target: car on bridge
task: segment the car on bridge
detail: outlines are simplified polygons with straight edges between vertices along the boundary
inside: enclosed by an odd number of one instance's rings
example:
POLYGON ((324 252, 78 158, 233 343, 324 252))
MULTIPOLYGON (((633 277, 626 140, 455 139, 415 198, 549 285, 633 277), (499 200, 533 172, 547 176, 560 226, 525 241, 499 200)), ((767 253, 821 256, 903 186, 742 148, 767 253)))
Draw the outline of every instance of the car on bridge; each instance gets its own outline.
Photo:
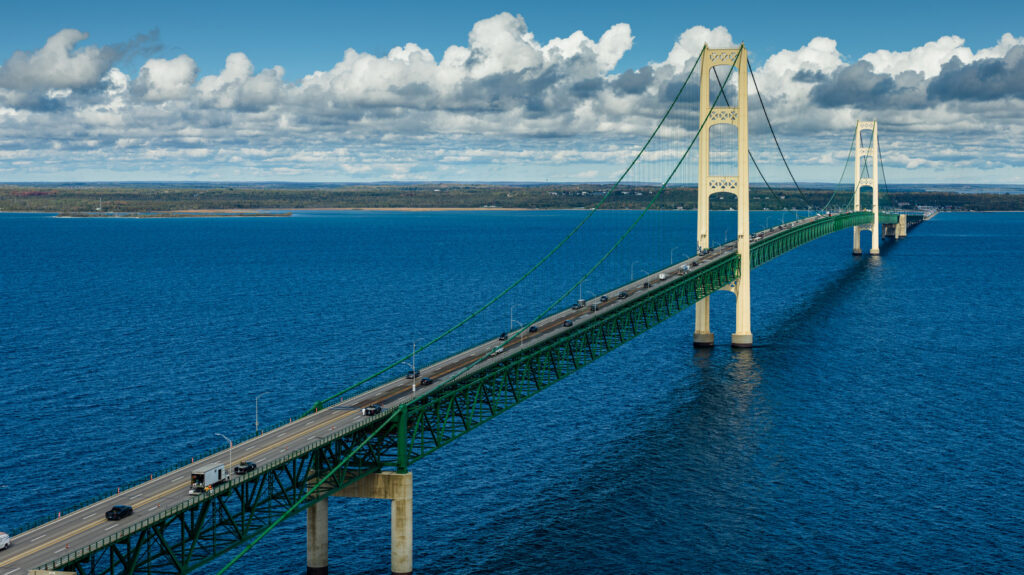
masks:
POLYGON ((420 376, 420 370, 414 370, 416 371, 409 370, 406 375, 406 379, 413 379, 420 376))
POLYGON ((618 293, 617 298, 620 299, 625 299, 627 298, 629 294, 627 292, 623 291, 622 291, 618 293))
POLYGON ((255 462, 243 461, 234 467, 234 475, 243 475, 252 471, 256 469, 257 466, 255 462))
POLYGON ((609 298, 605 295, 602 295, 599 300, 601 302, 607 302, 609 298))
POLYGON ((122 519, 133 514, 133 507, 126 505, 115 505, 108 511, 105 514, 106 519, 113 521, 122 519))
POLYGON ((507 332, 503 332, 499 335, 498 340, 500 341, 504 341, 508 339, 508 335, 507 332))
POLYGON ((374 404, 362 408, 362 415, 367 416, 371 416, 379 414, 382 412, 383 408, 380 404, 374 404))
POLYGON ((0 531, 0 550, 6 550, 10 545, 10 536, 6 533, 0 531))
POLYGON ((538 327, 536 326, 530 326, 528 331, 530 332, 528 333, 534 333, 538 331, 538 327))
POLYGON ((420 385, 422 386, 426 386, 430 385, 434 383, 434 379, 427 377, 423 377, 420 381, 420 385))
POLYGON ((570 327, 573 325, 573 321, 571 320, 566 320, 563 322, 563 326, 566 327, 570 327))

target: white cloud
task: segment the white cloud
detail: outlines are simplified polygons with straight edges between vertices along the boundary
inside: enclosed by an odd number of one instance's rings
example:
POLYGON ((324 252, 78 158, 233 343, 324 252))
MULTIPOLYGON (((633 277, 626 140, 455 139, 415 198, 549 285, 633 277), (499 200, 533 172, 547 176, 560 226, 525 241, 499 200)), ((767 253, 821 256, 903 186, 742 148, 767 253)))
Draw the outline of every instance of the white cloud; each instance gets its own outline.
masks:
POLYGON ((670 65, 678 71, 683 71, 692 66, 693 60, 699 56, 705 44, 713 48, 731 48, 737 46, 728 30, 722 25, 712 29, 702 26, 695 26, 688 29, 681 34, 675 43, 663 65, 670 65))
POLYGON ((244 53, 237 52, 229 55, 226 60, 224 69, 219 75, 202 77, 196 86, 200 99, 219 108, 238 108, 244 110, 258 110, 263 109, 277 102, 283 89, 283 81, 284 69, 279 66, 264 70, 253 76, 254 66, 244 53))
MULTIPOLYGON (((284 176, 319 179, 351 174, 369 179, 450 177, 456 172, 470 179, 586 179, 621 169, 652 129, 705 42, 716 48, 736 45, 727 28, 695 26, 681 32, 666 57, 636 70, 614 71, 635 42, 629 23, 614 24, 596 40, 577 30, 551 39, 537 39, 521 16, 503 13, 476 22, 461 44, 452 44, 439 57, 414 42, 396 46, 379 56, 349 48, 335 65, 287 83, 280 65, 258 70, 244 52, 228 53, 222 70, 199 78, 196 62, 188 55, 149 59, 134 73, 117 60, 118 48, 83 46, 86 34, 73 30, 59 31, 36 52, 16 52, 0 69, 0 134, 33 152, 16 159, 29 162, 26 179, 59 165, 69 173, 109 160, 127 171, 150 165, 163 177, 168 171, 195 176, 229 173, 241 162, 252 178, 284 176)), ((930 142, 936 131, 974 133, 978 126, 999 126, 1013 143, 1024 133, 1024 89, 1015 93, 1017 61, 1024 56, 1024 39, 1006 33, 996 45, 972 50, 962 38, 949 35, 903 52, 879 50, 858 58, 844 57, 836 40, 817 36, 798 48, 769 55, 755 71, 774 124, 794 165, 823 173, 845 150, 846 137, 856 119, 877 118, 894 147, 893 166, 921 170, 968 160, 950 158, 930 142), (995 64, 1007 89, 996 94, 976 85, 984 76, 971 67, 982 60, 995 64)), ((689 142, 696 117, 666 127, 673 140, 689 142)), ((1011 144, 992 161, 1001 165, 1021 165, 1024 152, 1011 144)), ((991 145, 979 139, 956 147, 983 156, 991 145)), ((670 147, 652 150, 652 158, 669 159, 670 147)), ((9 169, 15 157, 0 157, 0 171, 9 169)))
POLYGON ((76 49, 77 45, 88 38, 88 34, 72 29, 64 29, 50 37, 42 48, 35 52, 16 51, 0 68, 0 86, 23 91, 75 88, 97 84, 109 68, 113 55, 112 51, 90 46, 76 49))
POLYGON ((149 101, 162 101, 187 98, 197 73, 197 68, 193 58, 183 54, 169 60, 156 58, 148 60, 141 68, 135 86, 142 98, 149 101))

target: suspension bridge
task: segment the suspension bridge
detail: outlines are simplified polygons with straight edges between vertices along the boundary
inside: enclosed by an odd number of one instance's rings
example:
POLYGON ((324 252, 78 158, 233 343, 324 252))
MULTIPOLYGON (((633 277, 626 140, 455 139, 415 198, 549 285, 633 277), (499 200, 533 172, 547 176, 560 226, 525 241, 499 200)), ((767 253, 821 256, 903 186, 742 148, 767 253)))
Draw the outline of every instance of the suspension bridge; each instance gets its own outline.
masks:
MULTIPOLYGON (((751 270, 799 246, 844 229, 853 229, 852 254, 861 255, 861 232, 870 232, 869 256, 878 256, 883 238, 899 239, 931 214, 883 210, 880 203, 886 185, 875 121, 858 121, 839 185, 828 201, 795 220, 751 232, 749 166, 754 166, 767 192, 779 199, 784 191, 769 184, 748 142, 748 76, 752 81, 769 132, 796 193, 806 199, 783 154, 743 48, 703 49, 654 131, 610 191, 646 189, 652 199, 603 256, 583 271, 575 282, 529 322, 499 336, 417 367, 416 350, 315 404, 303 416, 134 485, 76 509, 62 511, 16 531, 7 550, 0 553, 0 575, 59 572, 86 574, 227 572, 281 522, 305 511, 307 524, 307 573, 327 574, 327 508, 329 498, 361 497, 391 500, 391 572, 411 574, 413 537, 411 465, 690 307, 695 307, 693 346, 714 346, 708 296, 721 289, 735 294, 735 327, 730 344, 739 349, 755 345, 751 325, 751 270), (584 299, 581 285, 610 258, 681 173, 688 159, 696 163, 697 227, 696 254, 584 299), (736 196, 737 238, 717 245, 711 244, 710 205, 715 194, 736 196), (222 463, 227 477, 197 494, 188 493, 195 469, 222 463), (133 506, 134 514, 118 522, 107 522, 104 513, 116 504, 133 506), (691 93, 697 89, 693 110, 682 110, 683 95, 691 93), (852 189, 845 201, 844 180, 852 158, 852 189), (233 466, 254 461, 256 469, 232 474, 233 466), (660 184, 649 186, 654 166, 661 166, 660 184), (870 208, 861 205, 863 190, 870 190, 870 208), (570 306, 563 305, 579 289, 582 295, 570 306), (725 152, 714 148, 723 138, 729 145, 725 152), (728 68, 724 80, 716 68, 728 68)), ((585 227, 592 209, 567 236, 503 291, 419 349, 421 354, 491 307, 532 274, 585 227)))

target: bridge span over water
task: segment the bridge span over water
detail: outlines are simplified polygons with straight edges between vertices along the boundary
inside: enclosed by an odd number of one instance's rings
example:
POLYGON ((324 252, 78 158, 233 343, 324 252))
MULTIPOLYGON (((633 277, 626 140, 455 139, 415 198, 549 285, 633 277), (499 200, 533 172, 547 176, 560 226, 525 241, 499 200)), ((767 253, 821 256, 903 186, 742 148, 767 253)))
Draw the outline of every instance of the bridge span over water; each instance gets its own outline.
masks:
POLYGON ((749 230, 747 163, 746 121, 746 53, 742 47, 722 50, 705 49, 701 58, 700 123, 690 147, 700 139, 701 169, 698 192, 697 255, 540 318, 501 339, 492 339, 421 368, 419 376, 402 377, 320 402, 303 417, 120 492, 16 533, 10 548, 0 554, 0 575, 26 575, 37 569, 88 574, 152 573, 187 573, 203 569, 225 571, 280 522, 304 510, 307 515, 307 572, 318 575, 327 573, 327 502, 330 497, 366 497, 390 499, 392 507, 392 572, 412 573, 412 464, 688 308, 696 306, 694 346, 713 345, 707 297, 718 289, 736 294, 736 329, 731 342, 736 347, 751 347, 749 291, 752 269, 801 245, 840 230, 854 229, 853 253, 860 254, 860 231, 871 231, 872 256, 884 237, 902 238, 925 214, 885 212, 879 207, 877 123, 857 123, 855 197, 849 209, 828 210, 755 233, 749 230), (738 135, 736 175, 710 175, 708 153, 710 124, 735 125, 738 135), (710 197, 718 192, 737 196, 738 239, 716 247, 709 245, 710 197), (709 70, 722 64, 737 72, 739 87, 736 106, 716 106, 725 88, 710 102, 709 70), (207 463, 221 463, 229 470, 227 480, 198 495, 189 495, 190 472, 207 463), (121 521, 107 521, 103 514, 114 504, 132 505, 135 514, 121 521), (238 476, 229 472, 241 461, 255 462, 256 469, 238 476), (872 189, 872 209, 860 209, 860 189, 872 189), (363 408, 380 405, 380 412, 366 415, 363 408))

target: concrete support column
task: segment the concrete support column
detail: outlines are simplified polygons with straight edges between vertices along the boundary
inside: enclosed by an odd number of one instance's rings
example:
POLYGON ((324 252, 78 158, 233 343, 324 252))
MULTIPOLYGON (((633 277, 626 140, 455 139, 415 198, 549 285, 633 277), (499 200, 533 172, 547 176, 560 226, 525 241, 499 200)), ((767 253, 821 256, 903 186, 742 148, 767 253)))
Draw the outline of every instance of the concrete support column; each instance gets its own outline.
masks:
POLYGON ((413 573, 412 551, 413 533, 413 478, 411 473, 380 472, 366 477, 342 489, 333 496, 340 497, 353 497, 391 500, 391 572, 395 575, 405 575, 413 573))
POLYGON ((861 255, 860 233, 868 229, 871 233, 871 242, 870 255, 879 255, 880 225, 879 209, 877 121, 858 121, 855 129, 856 165, 856 172, 854 176, 854 211, 861 211, 860 195, 863 187, 870 187, 872 191, 872 211, 873 215, 872 224, 853 227, 853 255, 861 255), (871 143, 867 146, 863 145, 862 131, 871 131, 871 143))
MULTIPOLYGON (((710 191, 708 183, 709 169, 709 140, 710 123, 698 135, 698 174, 697 213, 697 250, 706 250, 710 247, 709 228, 710 191)), ((694 347, 712 347, 714 343, 714 334, 710 332, 710 299, 706 297, 695 304, 695 325, 693 340, 694 347)), ((709 49, 705 44, 701 70, 701 83, 699 93, 699 123, 710 113, 710 98, 707 85, 711 69, 709 49)))
POLYGON ((736 306, 736 326, 731 338, 732 347, 748 348, 752 346, 750 286, 751 282, 749 212, 749 168, 747 100, 748 96, 747 83, 747 53, 741 48, 736 66, 738 75, 737 112, 736 124, 738 137, 737 166, 737 184, 735 192, 737 199, 737 252, 740 257, 740 272, 735 284, 736 306))
POLYGON ((323 499, 307 509, 307 575, 328 575, 328 499, 323 499))
POLYGON ((878 171, 878 145, 877 122, 872 122, 872 145, 871 149, 873 186, 872 187, 873 218, 872 235, 872 246, 870 251, 870 255, 880 255, 879 244, 879 229, 880 225, 879 204, 878 171))
POLYGON ((397 575, 411 574, 413 570, 412 552, 413 542, 413 518, 412 477, 410 473, 395 476, 400 479, 396 495, 391 501, 391 568, 392 574, 397 575))

